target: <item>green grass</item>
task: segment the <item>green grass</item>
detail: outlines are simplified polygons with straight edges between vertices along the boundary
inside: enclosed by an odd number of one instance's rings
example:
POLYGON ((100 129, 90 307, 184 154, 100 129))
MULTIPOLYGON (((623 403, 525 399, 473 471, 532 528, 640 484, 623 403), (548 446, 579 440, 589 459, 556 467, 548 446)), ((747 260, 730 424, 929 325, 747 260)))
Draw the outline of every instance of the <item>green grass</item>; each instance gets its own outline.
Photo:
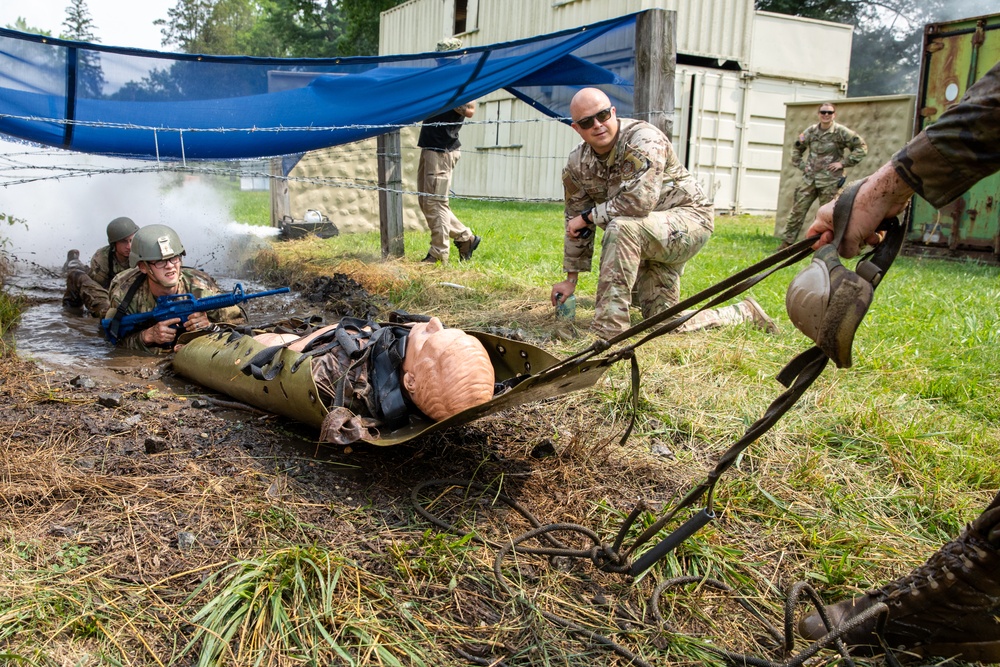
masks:
MULTIPOLYGON (((229 490, 205 495, 198 515, 215 516, 238 545, 190 567, 203 585, 186 589, 171 579, 153 586, 131 585, 118 597, 105 573, 111 569, 97 550, 48 552, 46 543, 8 538, 0 556, 15 576, 0 607, 0 640, 25 656, 52 637, 88 642, 127 665, 178 664, 469 664, 455 650, 477 651, 511 665, 624 665, 626 661, 547 622, 540 609, 572 617, 658 664, 700 665, 715 662, 698 637, 761 655, 744 614, 691 588, 665 596, 660 608, 680 635, 619 619, 625 610, 642 619, 654 583, 680 574, 717 577, 749 595, 778 623, 785 587, 797 580, 810 581, 833 601, 907 573, 979 513, 1000 485, 1000 305, 996 266, 900 257, 881 285, 855 340, 852 369, 828 368, 797 405, 723 476, 715 492, 716 519, 637 582, 596 572, 585 561, 564 569, 542 558, 518 555, 502 564, 522 597, 514 601, 492 580, 493 550, 417 519, 394 481, 426 457, 441 456, 443 465, 488 479, 519 471, 508 483, 543 522, 564 521, 588 525, 609 541, 640 497, 652 506, 633 529, 632 538, 708 472, 719 456, 783 389, 774 378, 788 360, 812 344, 784 316, 784 290, 800 267, 787 268, 751 290, 782 330, 774 337, 746 326, 658 338, 637 351, 642 374, 640 413, 628 445, 619 449, 616 439, 629 415, 627 364, 615 365, 594 389, 491 417, 448 440, 425 443, 406 453, 369 452, 365 479, 382 494, 354 506, 337 498, 279 503, 252 489, 243 496, 225 480, 198 480, 197 488, 229 490), (130 636, 134 624, 157 650, 130 653, 114 644, 130 636), (551 442, 557 454, 545 459, 528 455, 541 442, 551 442), (348 540, 337 539, 343 523, 359 526, 348 540), (654 457, 652 447, 669 448, 673 458, 654 457), (188 629, 183 637, 169 634, 179 623, 188 629)), ((549 290, 563 277, 561 206, 452 201, 457 215, 485 239, 471 262, 426 266, 427 232, 406 232, 404 259, 381 260, 378 233, 277 243, 262 263, 284 279, 345 271, 400 309, 439 315, 450 326, 515 328, 558 357, 577 351, 580 340, 557 340, 549 290)), ((773 253, 772 217, 718 217, 714 237, 683 274, 682 295, 692 294, 773 253)), ((472 496, 449 519, 499 542, 527 528, 519 518, 472 496)), ((580 276, 577 322, 585 326, 593 315, 594 273, 580 276)), ((145 509, 165 502, 157 495, 141 501, 145 509)), ((59 470, 50 463, 31 470, 59 470)))
POLYGON ((240 189, 238 180, 226 179, 212 179, 215 186, 226 196, 230 206, 230 213, 232 220, 246 224, 260 226, 271 226, 271 195, 269 191, 244 191, 240 189))

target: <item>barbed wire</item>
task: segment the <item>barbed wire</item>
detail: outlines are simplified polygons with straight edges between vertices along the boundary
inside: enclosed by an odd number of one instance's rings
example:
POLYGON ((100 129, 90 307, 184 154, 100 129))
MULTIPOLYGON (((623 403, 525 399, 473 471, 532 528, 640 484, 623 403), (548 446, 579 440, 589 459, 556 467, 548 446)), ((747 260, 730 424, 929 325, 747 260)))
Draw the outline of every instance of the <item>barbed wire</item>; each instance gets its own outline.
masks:
MULTIPOLYGON (((416 123, 395 124, 397 123, 370 124, 287 126, 215 127, 216 128, 155 126, 136 124, 47 117, 31 115, 0 114, 0 120, 11 120, 93 128, 100 128, 172 133, 246 133, 269 132, 277 133, 290 132, 326 132, 346 130, 379 130, 384 133, 411 127, 417 127, 416 123)), ((564 124, 572 119, 565 117, 545 117, 531 119, 511 119, 465 120, 463 125, 524 124, 551 123, 556 122, 564 124)), ((440 123, 419 123, 431 126, 450 126, 456 123, 442 122, 440 123)))

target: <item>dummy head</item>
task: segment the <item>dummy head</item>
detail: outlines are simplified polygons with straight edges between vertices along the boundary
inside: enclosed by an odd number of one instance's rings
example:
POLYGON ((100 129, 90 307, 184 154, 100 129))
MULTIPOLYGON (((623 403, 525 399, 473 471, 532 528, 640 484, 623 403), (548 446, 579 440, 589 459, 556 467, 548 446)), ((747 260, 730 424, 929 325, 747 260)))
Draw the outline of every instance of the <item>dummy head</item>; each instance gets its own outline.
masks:
POLYGON ((492 398, 494 389, 494 370, 487 351, 478 339, 458 329, 445 329, 438 318, 431 318, 430 322, 413 325, 408 338, 403 366, 403 385, 415 405, 425 414, 436 421, 440 421, 471 407, 487 402, 492 398))
POLYGON ((570 108, 570 114, 573 120, 572 126, 584 141, 599 155, 604 155, 611 150, 617 137, 619 126, 615 108, 606 94, 598 88, 583 88, 575 94, 571 101, 570 108))

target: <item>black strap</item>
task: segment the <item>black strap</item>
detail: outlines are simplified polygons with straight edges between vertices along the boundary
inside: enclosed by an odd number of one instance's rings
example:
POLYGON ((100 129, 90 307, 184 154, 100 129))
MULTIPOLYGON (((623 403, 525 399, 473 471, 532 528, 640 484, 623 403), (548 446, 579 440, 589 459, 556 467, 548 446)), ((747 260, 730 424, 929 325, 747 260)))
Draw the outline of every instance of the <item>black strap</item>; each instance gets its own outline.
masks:
POLYGON ((121 323, 122 320, 127 313, 128 308, 135 295, 146 277, 143 273, 139 272, 132 284, 130 286, 122 300, 119 304, 114 315, 109 323, 108 330, 110 337, 114 340, 118 340, 121 323))
POLYGON ((108 246, 108 263, 109 271, 108 284, 104 286, 106 289, 110 287, 110 284, 117 272, 115 270, 116 263, 115 262, 115 247, 113 243, 108 246))
MULTIPOLYGON (((714 515, 712 509, 712 496, 714 487, 721 475, 735 463, 744 450, 774 425, 798 400, 824 370, 829 360, 820 347, 814 346, 795 356, 776 377, 787 388, 769 406, 761 417, 746 429, 745 433, 723 453, 705 480, 686 494, 671 511, 659 519, 638 537, 626 553, 631 553, 654 536, 675 517, 680 510, 691 506, 707 492, 709 496, 706 508, 669 535, 654 548, 655 557, 649 556, 638 559, 630 570, 630 575, 637 576, 707 523, 707 519, 714 515)), ((888 270, 900 250, 905 231, 897 218, 885 219, 878 229, 887 231, 886 237, 863 262, 870 262, 878 272, 879 280, 888 270)), ((834 209, 835 244, 839 244, 846 230, 854 200, 863 180, 851 185, 840 197, 834 209)), ((620 531, 620 540, 631 526, 633 521, 627 521, 620 531)), ((633 393, 638 391, 633 379, 633 393)), ((872 287, 879 285, 876 279, 872 287)))
MULTIPOLYGON (((342 407, 346 401, 346 387, 350 373, 361 364, 368 364, 370 383, 374 391, 374 416, 391 428, 403 424, 416 409, 406 400, 400 380, 400 371, 405 355, 406 341, 410 331, 408 327, 392 325, 383 326, 372 321, 346 316, 338 322, 338 326, 311 340, 296 359, 290 370, 294 372, 310 358, 329 353, 339 347, 352 362, 341 373, 334 385, 333 406, 342 407)), ((262 381, 271 381, 283 370, 283 361, 270 366, 280 351, 290 343, 267 347, 256 354, 241 367, 242 372, 262 381)))

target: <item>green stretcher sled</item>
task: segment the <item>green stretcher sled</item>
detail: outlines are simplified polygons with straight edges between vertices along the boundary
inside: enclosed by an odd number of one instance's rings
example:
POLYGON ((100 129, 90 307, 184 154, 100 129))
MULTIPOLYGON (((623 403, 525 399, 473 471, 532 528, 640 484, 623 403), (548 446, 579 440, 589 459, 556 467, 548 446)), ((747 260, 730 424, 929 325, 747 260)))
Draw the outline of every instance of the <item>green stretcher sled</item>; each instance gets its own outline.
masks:
MULTIPOLYGON (((309 425, 319 429, 329 410, 320 399, 311 368, 312 357, 296 368, 296 362, 301 354, 286 348, 281 350, 270 366, 281 369, 273 380, 261 381, 240 371, 244 364, 267 347, 250 336, 224 331, 198 336, 189 341, 174 355, 173 366, 177 373, 197 383, 250 405, 309 425)), ((607 359, 574 359, 562 362, 548 352, 524 342, 472 330, 465 332, 479 339, 488 351, 494 369, 496 382, 513 385, 486 402, 437 422, 415 415, 409 424, 394 430, 379 433, 379 437, 360 441, 380 446, 398 445, 417 437, 469 423, 477 419, 527 403, 546 399, 593 386, 611 364, 607 359)))

